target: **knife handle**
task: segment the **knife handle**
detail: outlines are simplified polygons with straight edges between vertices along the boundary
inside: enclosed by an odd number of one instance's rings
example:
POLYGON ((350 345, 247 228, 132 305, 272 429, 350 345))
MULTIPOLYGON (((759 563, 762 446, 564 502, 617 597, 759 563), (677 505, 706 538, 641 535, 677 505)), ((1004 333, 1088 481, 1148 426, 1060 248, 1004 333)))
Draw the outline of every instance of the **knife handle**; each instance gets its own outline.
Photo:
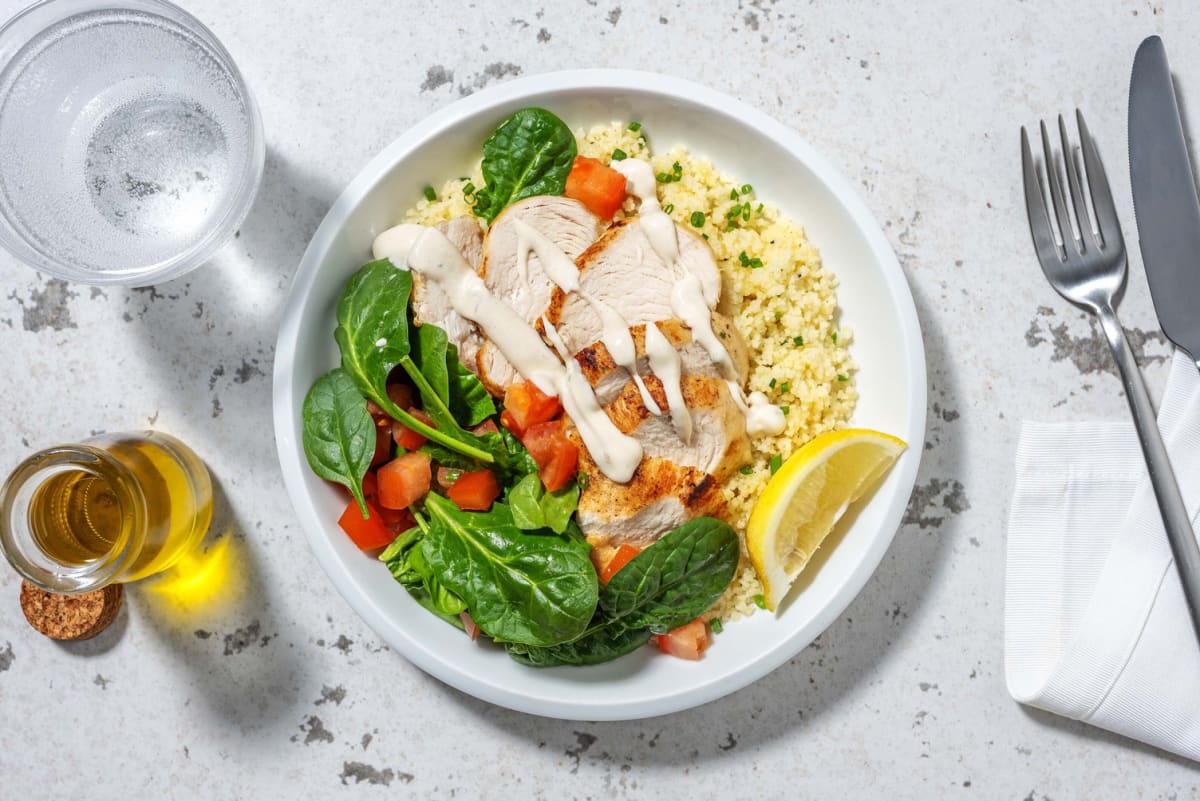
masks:
POLYGON ((1111 306, 1101 306, 1097 312, 1119 370, 1147 466, 1150 479, 1162 516, 1164 526, 1196 634, 1200 639, 1200 550, 1164 444, 1157 425, 1156 416, 1139 369, 1123 330, 1111 306))

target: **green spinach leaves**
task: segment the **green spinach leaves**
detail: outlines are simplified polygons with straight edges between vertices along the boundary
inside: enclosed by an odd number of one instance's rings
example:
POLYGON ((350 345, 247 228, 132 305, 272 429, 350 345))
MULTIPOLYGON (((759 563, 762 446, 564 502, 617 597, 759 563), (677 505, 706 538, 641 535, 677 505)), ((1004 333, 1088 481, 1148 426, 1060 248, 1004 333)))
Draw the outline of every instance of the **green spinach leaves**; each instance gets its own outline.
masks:
POLYGON ((507 118, 483 145, 482 170, 486 185, 477 191, 473 212, 486 220, 489 225, 506 206, 521 199, 537 195, 560 195, 564 193, 567 178, 577 153, 577 145, 573 134, 564 122, 551 112, 540 108, 524 108, 507 118))
POLYGON ((736 570, 738 559, 738 542, 735 532, 728 524, 713 518, 697 518, 680 526, 641 552, 612 577, 600 593, 598 613, 586 631, 576 640, 547 647, 532 647, 522 644, 507 644, 506 648, 512 657, 522 663, 538 667, 591 664, 607 661, 633 651, 655 634, 665 633, 696 618, 715 603, 728 586, 736 570))
POLYGON ((337 368, 320 377, 309 390, 302 407, 302 443, 310 467, 321 478, 346 485, 358 503, 364 519, 369 517, 361 483, 374 454, 376 445, 376 428, 355 382, 343 368, 337 368))

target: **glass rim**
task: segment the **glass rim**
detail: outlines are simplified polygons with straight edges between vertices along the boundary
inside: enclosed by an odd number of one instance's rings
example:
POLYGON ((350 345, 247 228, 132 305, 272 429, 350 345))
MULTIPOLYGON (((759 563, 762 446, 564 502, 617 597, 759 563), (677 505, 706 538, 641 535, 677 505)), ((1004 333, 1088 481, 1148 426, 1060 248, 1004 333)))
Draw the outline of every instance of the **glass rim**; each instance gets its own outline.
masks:
MULTIPOLYGON (((199 238, 184 249, 153 264, 104 272, 93 272, 75 263, 58 258, 25 232, 0 208, 0 245, 19 260, 54 277, 93 286, 121 285, 133 287, 146 286, 171 280, 189 272, 207 261, 232 238, 249 213, 257 196, 265 169, 266 146, 260 110, 251 91, 235 61, 216 35, 196 17, 168 0, 38 0, 0 24, 0 76, 4 76, 12 62, 43 32, 52 25, 92 11, 131 9, 159 14, 200 37, 227 71, 238 98, 246 110, 246 159, 237 168, 237 186, 229 192, 216 222, 199 238), (20 29, 28 23, 28 30, 20 29)), ((0 93, 0 104, 7 97, 0 93)))

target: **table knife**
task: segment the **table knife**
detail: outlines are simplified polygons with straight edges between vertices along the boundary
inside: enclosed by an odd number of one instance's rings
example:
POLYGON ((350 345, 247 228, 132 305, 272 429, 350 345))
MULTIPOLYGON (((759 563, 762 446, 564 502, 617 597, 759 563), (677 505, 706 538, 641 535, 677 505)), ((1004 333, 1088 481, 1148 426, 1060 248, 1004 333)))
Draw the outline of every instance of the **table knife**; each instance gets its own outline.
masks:
POLYGON ((1200 359, 1200 206, 1185 137, 1185 133, 1162 39, 1153 35, 1142 42, 1136 53, 1131 80, 1128 116, 1129 164, 1140 250, 1159 323, 1166 336, 1194 360, 1200 359))
MULTIPOLYGON (((1132 72, 1128 113, 1129 163, 1140 249, 1159 323, 1166 336, 1195 361, 1200 355, 1200 207, 1175 91, 1162 40, 1153 35, 1142 42, 1137 51, 1132 72)), ((1200 631, 1200 554, 1185 504, 1178 491, 1166 498, 1159 490, 1160 481, 1154 483, 1168 540, 1194 626, 1200 631)), ((1171 473, 1169 461, 1160 466, 1171 473)))

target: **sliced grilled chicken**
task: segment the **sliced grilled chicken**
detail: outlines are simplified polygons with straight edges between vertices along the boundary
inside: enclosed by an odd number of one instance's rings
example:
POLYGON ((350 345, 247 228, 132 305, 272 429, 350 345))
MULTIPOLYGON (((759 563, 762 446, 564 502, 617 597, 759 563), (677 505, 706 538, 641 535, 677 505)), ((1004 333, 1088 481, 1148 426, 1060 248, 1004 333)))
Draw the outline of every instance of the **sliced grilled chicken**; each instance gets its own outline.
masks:
MULTIPOLYGON (((695 468, 721 481, 750 459, 749 439, 746 433, 745 417, 733 400, 724 379, 705 375, 688 375, 681 379, 682 395, 693 421, 692 439, 686 443, 679 436, 669 416, 650 414, 634 382, 628 382, 612 402, 603 407, 605 412, 621 432, 632 436, 640 442, 646 456, 670 461, 684 468, 695 468)), ((669 402, 657 377, 647 376, 645 383, 653 399, 664 410, 669 409, 669 402)))
MULTIPOLYGON (((457 346, 460 361, 474 372, 479 350, 484 340, 482 334, 474 323, 458 314, 453 308, 448 296, 435 284, 425 281, 419 273, 413 272, 413 294, 412 299, 414 318, 419 323, 431 323, 445 329, 450 342, 457 346)), ((472 268, 478 271, 482 262, 483 231, 477 218, 468 216, 456 218, 438 223, 435 227, 449 239, 472 268)))
POLYGON ((578 508, 578 521, 589 542, 596 548, 614 548, 622 544, 645 547, 684 522, 699 516, 727 516, 726 502, 718 481, 714 477, 695 468, 682 467, 669 460, 651 457, 644 458, 629 483, 620 484, 607 479, 590 458, 575 432, 571 434, 580 446, 580 469, 589 475, 588 487, 582 491, 578 508))
MULTIPOLYGON (((572 262, 599 237, 604 224, 579 201, 561 196, 535 196, 514 203, 500 214, 489 229, 483 243, 483 261, 480 273, 488 289, 531 323, 537 323, 549 306, 555 286, 546 274, 536 253, 528 252, 523 271, 520 263, 518 221, 525 223, 555 244, 572 262)), ((511 384, 520 379, 516 371, 493 343, 485 340, 477 357, 477 372, 490 392, 498 396, 511 384)))
MULTIPOLYGON (((658 256, 642 229, 640 221, 634 218, 614 225, 575 260, 580 270, 580 293, 567 294, 556 288, 545 317, 554 324, 571 354, 601 339, 603 328, 601 319, 585 295, 605 303, 620 313, 628 325, 633 326, 674 318, 671 302, 671 290, 676 278, 672 268, 658 256)), ((715 307, 720 294, 720 274, 712 251, 700 237, 676 224, 679 252, 675 268, 690 271, 698 277, 711 306, 715 307)))
MULTIPOLYGON (((574 357, 579 364, 585 377, 593 387, 601 405, 610 403, 631 379, 628 371, 616 364, 603 342, 597 342, 578 351, 574 357)), ((681 358, 682 375, 704 375, 721 378, 720 370, 700 345, 694 342, 689 328, 681 320, 669 319, 654 323, 681 358)), ((749 371, 749 358, 745 343, 731 320, 715 311, 712 315, 713 329, 730 355, 740 384, 744 385, 749 371)), ((630 328, 636 351, 637 367, 641 375, 648 376, 651 371, 645 349, 645 325, 637 325, 630 328)))

